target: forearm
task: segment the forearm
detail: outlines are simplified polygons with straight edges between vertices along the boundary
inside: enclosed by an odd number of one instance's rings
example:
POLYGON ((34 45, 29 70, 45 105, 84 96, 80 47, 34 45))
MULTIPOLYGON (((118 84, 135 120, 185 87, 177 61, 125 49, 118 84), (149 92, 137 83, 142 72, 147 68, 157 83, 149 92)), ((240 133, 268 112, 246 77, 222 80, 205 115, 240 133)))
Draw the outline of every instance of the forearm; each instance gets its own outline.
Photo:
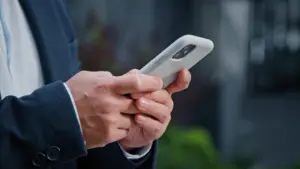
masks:
POLYGON ((42 162, 37 163, 45 163, 45 165, 54 165, 63 162, 75 159, 82 156, 86 155, 86 152, 83 140, 72 105, 71 101, 62 83, 57 82, 36 90, 33 94, 20 98, 12 97, 12 96, 4 98, 0 103, 0 149, 1 159, 0 168, 32 168, 33 166, 32 162, 37 162, 36 155, 42 156, 42 162), (56 146, 59 150, 57 159, 47 157, 47 153, 49 153, 49 146, 56 146), (5 163, 11 161, 7 159, 14 159, 16 163, 5 163))

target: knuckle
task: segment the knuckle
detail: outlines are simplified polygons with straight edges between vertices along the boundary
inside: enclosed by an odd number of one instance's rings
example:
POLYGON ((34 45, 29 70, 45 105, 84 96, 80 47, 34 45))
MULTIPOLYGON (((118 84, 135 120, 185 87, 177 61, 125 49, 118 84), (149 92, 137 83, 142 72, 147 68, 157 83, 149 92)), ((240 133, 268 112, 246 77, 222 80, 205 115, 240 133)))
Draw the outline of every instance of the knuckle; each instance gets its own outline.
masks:
POLYGON ((140 70, 137 69, 133 69, 128 73, 136 73, 140 70))
POLYGON ((88 71, 84 71, 84 70, 79 72, 74 76, 72 77, 78 78, 87 77, 88 73, 88 71))
POLYGON ((99 74, 101 75, 106 76, 112 76, 112 73, 108 71, 103 71, 99 74))
POLYGON ((109 72, 103 74, 109 74, 112 76, 101 77, 101 76, 97 78, 99 80, 97 81, 99 86, 110 87, 115 84, 115 76, 114 76, 109 72))
POLYGON ((131 74, 130 77, 132 81, 132 85, 134 89, 138 90, 137 91, 141 90, 142 85, 141 87, 141 81, 139 75, 135 73, 136 74, 131 74))
POLYGON ((100 79, 97 83, 97 89, 101 92, 105 92, 105 93, 109 92, 113 84, 113 81, 109 79, 105 79, 105 82, 104 82, 101 80, 100 79))
POLYGON ((96 86, 97 84, 97 89, 101 91, 106 91, 108 87, 106 83, 104 83, 100 80, 98 80, 96 86))
POLYGON ((167 120, 168 119, 168 115, 164 114, 160 116, 160 118, 163 122, 167 120))
POLYGON ((99 83, 99 88, 108 88, 106 89, 110 88, 111 84, 110 80, 109 79, 105 79, 105 80, 104 82, 101 78, 101 81, 99 81, 98 85, 99 83))
POLYGON ((89 92, 84 92, 83 95, 84 100, 86 100, 90 98, 91 97, 89 92))
POLYGON ((90 92, 83 92, 83 94, 82 101, 86 103, 85 104, 87 103, 88 108, 92 111, 90 112, 98 112, 99 108, 98 106, 98 102, 95 102, 93 94, 90 92))

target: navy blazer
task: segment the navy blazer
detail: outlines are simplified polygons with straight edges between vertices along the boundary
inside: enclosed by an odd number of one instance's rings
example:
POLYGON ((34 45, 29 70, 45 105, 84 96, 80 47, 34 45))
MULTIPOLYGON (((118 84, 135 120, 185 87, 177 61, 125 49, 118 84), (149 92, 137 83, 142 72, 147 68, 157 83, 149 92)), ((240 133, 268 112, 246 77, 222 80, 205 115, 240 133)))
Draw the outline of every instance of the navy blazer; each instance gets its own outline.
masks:
POLYGON ((77 58, 77 40, 63 0, 19 0, 26 16, 34 37, 39 53, 41 63, 46 85, 29 95, 19 98, 11 96, 0 98, 0 169, 25 169, 38 168, 71 169, 152 169, 155 165, 156 143, 150 153, 145 157, 137 161, 131 161, 126 158, 117 143, 108 144, 105 148, 99 148, 87 151, 85 148, 84 141, 80 129, 71 101, 67 92, 63 85, 63 81, 66 81, 80 70, 80 63, 77 58))

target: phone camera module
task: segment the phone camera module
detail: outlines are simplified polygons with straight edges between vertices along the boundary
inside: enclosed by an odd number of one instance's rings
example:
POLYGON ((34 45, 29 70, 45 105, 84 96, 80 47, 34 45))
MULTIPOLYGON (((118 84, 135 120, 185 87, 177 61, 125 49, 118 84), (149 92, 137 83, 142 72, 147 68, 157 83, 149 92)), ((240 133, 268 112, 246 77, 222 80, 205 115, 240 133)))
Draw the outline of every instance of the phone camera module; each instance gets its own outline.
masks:
POLYGON ((172 58, 175 59, 181 59, 183 58, 191 52, 196 48, 196 45, 193 45, 192 44, 185 46, 185 47, 175 54, 172 58))
POLYGON ((180 59, 184 57, 184 54, 180 51, 181 52, 177 52, 173 57, 173 59, 180 59))

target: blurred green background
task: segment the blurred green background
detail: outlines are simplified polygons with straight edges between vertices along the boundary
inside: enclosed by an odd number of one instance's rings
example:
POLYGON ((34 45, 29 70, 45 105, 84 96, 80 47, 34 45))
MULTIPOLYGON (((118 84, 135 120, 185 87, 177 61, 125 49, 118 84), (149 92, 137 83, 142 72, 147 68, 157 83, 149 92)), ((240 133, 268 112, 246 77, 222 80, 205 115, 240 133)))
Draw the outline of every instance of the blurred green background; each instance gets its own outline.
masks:
POLYGON ((82 68, 86 70, 107 70, 117 74, 122 74, 133 68, 140 68, 176 39, 185 34, 192 34, 211 39, 215 44, 215 49, 211 54, 190 70, 193 78, 189 89, 174 96, 175 108, 172 114, 172 123, 165 135, 159 141, 158 169, 264 169, 295 169, 300 168, 298 164, 300 160, 300 103, 300 0, 142 0, 90 0, 86 1, 74 0, 66 0, 80 43, 79 58, 82 62, 82 68))
MULTIPOLYGON (((255 167, 255 164, 260 160, 259 155, 240 154, 235 155, 235 157, 230 160, 225 162, 220 159, 219 153, 213 143, 211 136, 207 130, 202 128, 194 128, 186 129, 178 127, 170 126, 170 127, 164 136, 160 139, 159 143, 158 164, 157 169, 181 169, 185 168, 194 169, 250 169, 254 168, 255 169, 261 167, 255 167)), ((266 169, 300 169, 300 164, 295 162, 295 163, 286 166, 276 167, 263 167, 266 169)))
POLYGON ((254 163, 254 157, 238 156, 234 160, 225 162, 220 160, 218 152, 212 140, 210 133, 206 129, 200 128, 192 128, 186 129, 174 126, 170 126, 166 133, 159 142, 158 165, 158 169, 180 169, 184 168, 195 169, 246 169, 251 168, 254 163))

